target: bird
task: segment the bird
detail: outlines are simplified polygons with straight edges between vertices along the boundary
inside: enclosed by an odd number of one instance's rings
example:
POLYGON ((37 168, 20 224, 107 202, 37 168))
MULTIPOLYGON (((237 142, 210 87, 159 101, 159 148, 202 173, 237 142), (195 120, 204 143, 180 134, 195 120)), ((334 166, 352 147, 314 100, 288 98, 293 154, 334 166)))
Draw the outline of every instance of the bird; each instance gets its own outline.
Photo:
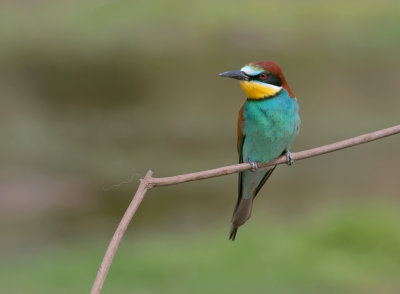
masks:
POLYGON ((258 170, 257 162, 268 162, 282 155, 286 155, 287 162, 290 166, 294 161, 293 156, 290 152, 290 147, 299 130, 300 123, 299 110, 297 99, 289 86, 280 66, 272 61, 252 62, 244 66, 239 70, 223 72, 219 76, 239 80, 241 87, 246 95, 246 99, 239 111, 237 126, 237 149, 240 163, 249 162, 252 169, 238 173, 238 197, 231 221, 229 240, 234 241, 239 227, 245 223, 251 216, 254 199, 277 166, 262 170, 258 170))

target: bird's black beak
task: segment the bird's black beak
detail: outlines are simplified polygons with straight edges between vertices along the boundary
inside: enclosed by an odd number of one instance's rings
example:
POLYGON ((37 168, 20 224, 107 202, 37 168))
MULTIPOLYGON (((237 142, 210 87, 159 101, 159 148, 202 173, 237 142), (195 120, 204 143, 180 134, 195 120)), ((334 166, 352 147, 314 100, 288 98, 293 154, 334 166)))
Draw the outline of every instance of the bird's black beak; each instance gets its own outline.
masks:
POLYGON ((249 76, 248 76, 242 71, 227 71, 229 72, 224 72, 219 74, 219 76, 224 77, 232 78, 234 79, 248 81, 250 80, 249 76))

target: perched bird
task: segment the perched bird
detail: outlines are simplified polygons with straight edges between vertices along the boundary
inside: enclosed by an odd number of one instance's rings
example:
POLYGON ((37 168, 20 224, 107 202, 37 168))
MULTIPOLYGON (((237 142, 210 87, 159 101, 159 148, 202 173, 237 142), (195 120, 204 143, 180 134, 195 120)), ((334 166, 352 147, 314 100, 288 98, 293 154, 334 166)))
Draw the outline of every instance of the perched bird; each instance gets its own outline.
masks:
POLYGON ((289 149, 298 131, 300 123, 298 103, 285 78, 280 67, 272 61, 248 63, 238 71, 221 72, 220 76, 232 78, 238 80, 247 97, 239 112, 237 131, 237 147, 239 155, 239 162, 250 162, 252 170, 239 173, 238 186, 238 199, 232 217, 229 239, 234 241, 237 233, 238 227, 242 225, 250 218, 254 199, 266 181, 272 173, 276 166, 263 170, 257 170, 257 162, 268 162, 286 153, 288 164, 293 164, 293 158, 289 149))

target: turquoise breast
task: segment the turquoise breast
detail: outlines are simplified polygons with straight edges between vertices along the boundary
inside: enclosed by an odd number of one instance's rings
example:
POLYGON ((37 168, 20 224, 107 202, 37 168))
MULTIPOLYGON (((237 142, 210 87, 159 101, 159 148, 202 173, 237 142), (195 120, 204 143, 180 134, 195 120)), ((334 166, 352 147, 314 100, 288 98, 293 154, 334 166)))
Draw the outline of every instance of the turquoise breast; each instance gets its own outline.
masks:
POLYGON ((282 89, 278 95, 270 99, 258 100, 248 100, 245 102, 243 116, 244 116, 243 133, 245 137, 243 148, 243 161, 268 162, 281 155, 283 151, 290 148, 296 134, 297 134, 300 123, 299 112, 299 107, 296 99, 290 97, 286 90, 282 89))

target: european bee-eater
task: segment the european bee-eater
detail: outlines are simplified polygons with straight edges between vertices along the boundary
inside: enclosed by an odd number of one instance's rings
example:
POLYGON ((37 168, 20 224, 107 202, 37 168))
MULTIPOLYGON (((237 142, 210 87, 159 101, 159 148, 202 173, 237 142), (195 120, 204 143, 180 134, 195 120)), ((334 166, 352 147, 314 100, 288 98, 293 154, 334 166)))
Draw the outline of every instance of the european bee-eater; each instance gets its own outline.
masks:
POLYGON ((287 156, 288 164, 293 164, 293 159, 289 149, 299 128, 300 123, 298 103, 285 78, 280 67, 272 61, 249 63, 237 71, 228 71, 219 75, 239 80, 241 86, 247 97, 239 112, 237 131, 237 147, 239 155, 239 162, 250 162, 252 170, 239 173, 238 186, 238 199, 233 214, 229 239, 234 240, 239 226, 243 225, 251 216, 253 201, 259 191, 272 173, 276 166, 266 169, 257 171, 257 162, 268 162, 283 154, 287 156))

